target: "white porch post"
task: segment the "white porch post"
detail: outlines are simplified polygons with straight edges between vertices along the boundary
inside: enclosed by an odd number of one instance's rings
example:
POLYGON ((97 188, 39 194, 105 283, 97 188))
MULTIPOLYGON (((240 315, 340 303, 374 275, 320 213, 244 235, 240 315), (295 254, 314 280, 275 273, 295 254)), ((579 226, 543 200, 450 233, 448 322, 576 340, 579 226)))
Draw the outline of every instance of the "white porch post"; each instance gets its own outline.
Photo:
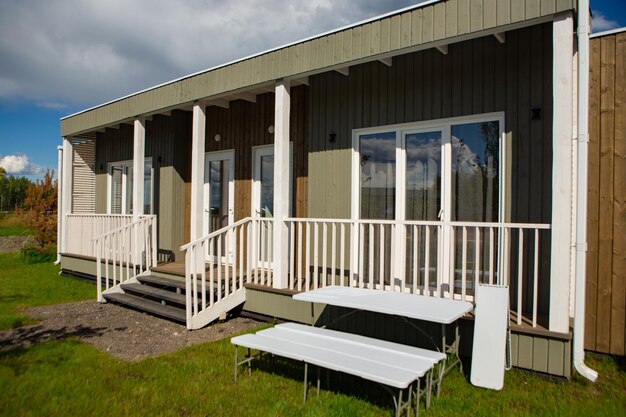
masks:
POLYGON ((61 207, 62 212, 58 214, 63 217, 62 222, 63 226, 61 244, 61 252, 66 253, 68 249, 69 232, 68 227, 67 217, 72 211, 72 191, 73 187, 72 182, 73 170, 72 166, 73 160, 73 145, 69 137, 65 137, 63 141, 63 157, 62 182, 61 207))
POLYGON ((191 186, 191 234, 191 241, 201 238, 203 234, 203 204, 204 198, 203 191, 204 187, 205 161, 205 144, 206 122, 206 114, 205 105, 202 101, 194 104, 193 110, 192 133, 192 163, 191 186))
POLYGON ((572 168, 574 127, 573 122, 573 63, 572 58, 574 53, 573 18, 571 12, 555 16, 553 24, 553 158, 552 191, 551 254, 549 331, 565 333, 569 332, 569 306, 571 265, 572 223, 572 205, 573 175, 572 168))
POLYGON ((61 243, 63 235, 63 231, 62 230, 64 222, 63 221, 63 206, 62 202, 63 184, 62 180, 63 164, 63 146, 57 146, 58 156, 58 161, 56 179, 57 177, 57 259, 56 264, 60 263, 61 259, 61 243))
POLYGON ((133 219, 134 221, 138 220, 140 216, 144 214, 144 178, 145 156, 145 121, 144 117, 139 117, 134 120, 133 160, 133 189, 132 193, 133 209, 133 219))
POLYGON ((290 102, 290 82, 286 80, 281 80, 276 83, 275 94, 274 172, 274 226, 273 230, 274 266, 273 288, 286 288, 288 284, 288 269, 289 261, 288 257, 289 237, 288 228, 284 220, 289 216, 289 189, 290 165, 289 138, 290 102))
MULTIPOLYGON (((132 191, 133 213, 133 221, 139 220, 140 216, 144 214, 144 178, 145 156, 145 118, 141 116, 134 119, 133 154, 133 186, 132 191)), ((134 241, 132 255, 133 263, 138 265, 141 254, 140 244, 142 239, 139 233, 139 229, 136 225, 133 234, 134 241)))

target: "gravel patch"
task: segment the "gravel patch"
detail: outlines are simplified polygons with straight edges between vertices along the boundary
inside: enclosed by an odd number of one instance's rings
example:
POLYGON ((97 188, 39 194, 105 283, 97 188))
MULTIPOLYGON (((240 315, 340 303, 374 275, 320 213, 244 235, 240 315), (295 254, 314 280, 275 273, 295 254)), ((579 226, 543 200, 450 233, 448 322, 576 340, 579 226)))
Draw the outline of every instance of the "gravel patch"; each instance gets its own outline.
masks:
POLYGON ((31 236, 0 236, 0 253, 18 252, 27 242, 33 240, 31 236))
POLYGON ((260 322, 248 318, 234 317, 211 325, 199 330, 189 331, 184 326, 143 313, 109 303, 101 304, 95 300, 32 308, 24 312, 42 321, 38 324, 0 332, 0 351, 21 347, 52 340, 60 340, 70 337, 75 337, 123 360, 132 361, 175 351, 186 346, 219 340, 259 326, 260 322))

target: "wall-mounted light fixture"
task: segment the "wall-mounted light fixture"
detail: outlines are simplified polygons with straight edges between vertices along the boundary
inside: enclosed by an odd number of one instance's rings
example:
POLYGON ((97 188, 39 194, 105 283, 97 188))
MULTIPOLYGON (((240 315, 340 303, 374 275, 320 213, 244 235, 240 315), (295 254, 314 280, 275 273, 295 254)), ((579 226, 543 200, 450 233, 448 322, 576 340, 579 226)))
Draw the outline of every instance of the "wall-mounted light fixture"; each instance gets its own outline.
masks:
POLYGON ((162 162, 162 157, 160 156, 157 157, 157 162, 160 163, 162 162))
POLYGON ((532 108, 531 111, 531 120, 540 120, 541 118, 541 108, 532 108))
POLYGON ((332 132, 330 133, 329 134, 329 142, 331 143, 335 143, 336 141, 336 133, 332 132))
POLYGON ((275 128, 274 130, 274 125, 270 125, 268 128, 268 133, 270 134, 274 134, 275 128))
POLYGON ((221 140, 222 139, 220 134, 216 134, 214 137, 214 139, 216 142, 220 142, 221 140))

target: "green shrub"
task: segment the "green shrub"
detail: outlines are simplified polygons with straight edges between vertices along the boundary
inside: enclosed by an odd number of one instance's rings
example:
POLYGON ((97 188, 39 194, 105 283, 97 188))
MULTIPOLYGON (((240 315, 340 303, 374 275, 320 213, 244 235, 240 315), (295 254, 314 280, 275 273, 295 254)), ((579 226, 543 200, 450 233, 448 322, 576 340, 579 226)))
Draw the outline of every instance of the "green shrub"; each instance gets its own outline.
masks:
POLYGON ((43 249, 37 246, 29 245, 25 245, 20 251, 23 258, 26 264, 31 264, 49 262, 55 262, 57 255, 57 250, 55 244, 49 244, 51 245, 46 245, 43 249))

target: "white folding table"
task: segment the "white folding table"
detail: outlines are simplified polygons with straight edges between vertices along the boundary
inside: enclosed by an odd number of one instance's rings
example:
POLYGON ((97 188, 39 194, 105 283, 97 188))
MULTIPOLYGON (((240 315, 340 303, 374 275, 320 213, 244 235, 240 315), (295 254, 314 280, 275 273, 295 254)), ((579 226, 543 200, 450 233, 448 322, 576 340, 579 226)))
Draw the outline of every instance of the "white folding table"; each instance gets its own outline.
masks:
POLYGON ((338 286, 329 286, 293 295, 292 299, 354 309, 356 311, 368 311, 432 322, 441 324, 442 349, 444 353, 453 353, 456 357, 452 363, 445 367, 444 374, 458 363, 462 366, 459 355, 459 336, 458 319, 473 310, 473 303, 457 300, 404 293, 400 292, 338 286), (451 344, 447 344, 445 326, 453 323, 455 327, 455 338, 451 344))

